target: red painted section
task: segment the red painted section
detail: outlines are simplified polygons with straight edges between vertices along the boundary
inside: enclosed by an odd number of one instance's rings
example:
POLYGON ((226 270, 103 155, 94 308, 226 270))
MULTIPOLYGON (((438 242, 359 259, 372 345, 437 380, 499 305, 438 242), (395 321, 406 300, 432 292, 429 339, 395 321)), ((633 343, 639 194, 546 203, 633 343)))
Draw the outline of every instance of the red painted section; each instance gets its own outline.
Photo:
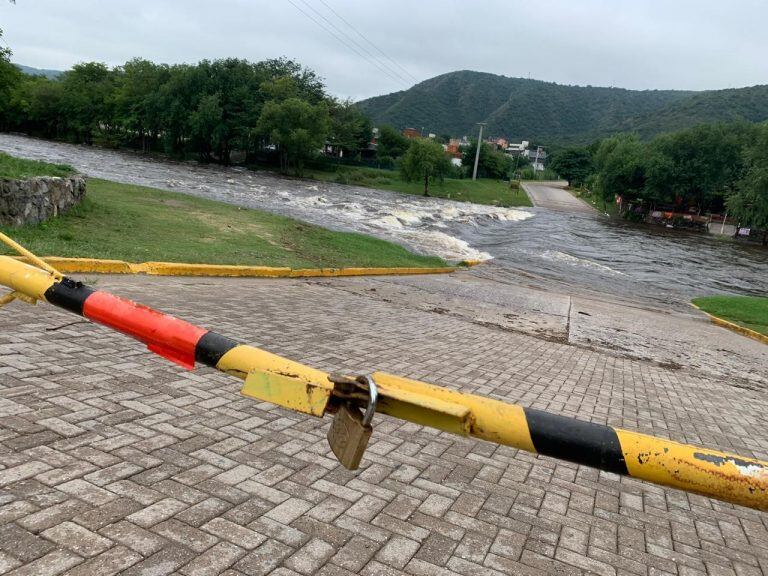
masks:
POLYGON ((83 315, 97 323, 102 324, 144 342, 150 350, 188 369, 194 369, 196 344, 208 331, 184 321, 128 300, 103 292, 98 291, 86 298, 83 309, 83 315))

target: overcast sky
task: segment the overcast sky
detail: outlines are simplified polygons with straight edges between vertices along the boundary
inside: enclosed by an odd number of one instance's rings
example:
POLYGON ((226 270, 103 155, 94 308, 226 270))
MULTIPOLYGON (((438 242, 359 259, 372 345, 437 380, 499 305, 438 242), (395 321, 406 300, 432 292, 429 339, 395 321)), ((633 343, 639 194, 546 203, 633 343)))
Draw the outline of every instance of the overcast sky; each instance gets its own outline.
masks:
POLYGON ((284 55, 300 61, 324 77, 330 93, 355 99, 401 90, 414 83, 449 71, 468 69, 570 84, 645 88, 714 89, 768 83, 768 3, 764 0, 527 0, 390 0, 379 2, 350 0, 17 0, 16 4, 0 0, 0 26, 4 31, 4 42, 14 50, 13 61, 40 68, 66 69, 76 62, 96 60, 116 66, 135 56, 166 63, 195 62, 204 58, 237 57, 255 61, 284 55))

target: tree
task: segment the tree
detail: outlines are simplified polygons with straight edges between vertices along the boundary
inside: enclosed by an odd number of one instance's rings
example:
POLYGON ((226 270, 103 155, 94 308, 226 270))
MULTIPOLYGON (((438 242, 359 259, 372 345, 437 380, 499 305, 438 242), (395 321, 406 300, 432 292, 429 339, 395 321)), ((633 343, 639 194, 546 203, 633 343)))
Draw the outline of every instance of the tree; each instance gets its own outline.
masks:
POLYGON ((594 158, 596 170, 595 186, 596 190, 605 202, 613 202, 616 196, 628 197, 629 199, 638 198, 644 189, 646 178, 646 166, 644 162, 644 146, 640 141, 636 134, 620 134, 602 141, 594 158))
POLYGON ((342 151, 346 157, 354 156, 367 147, 371 139, 372 127, 370 119, 350 100, 342 101, 333 100, 330 112, 331 123, 329 141, 337 150, 337 154, 342 151))
POLYGON ((164 109, 162 103, 161 87, 170 78, 170 68, 166 65, 157 65, 149 61, 137 58, 127 62, 122 68, 123 78, 115 97, 118 116, 123 127, 125 144, 137 143, 143 151, 150 151, 158 138, 163 128, 164 109))
MULTIPOLYGON (((478 176, 486 178, 503 179, 507 179, 513 168, 514 162, 511 157, 504 153, 493 149, 490 145, 483 143, 480 150, 480 155, 478 163, 478 176)), ((462 166, 468 170, 468 175, 470 175, 474 169, 474 164, 477 147, 477 142, 473 140, 469 147, 463 149, 462 162, 462 166)))
POLYGON ((746 150, 745 157, 748 166, 744 178, 739 181, 734 192, 729 195, 726 201, 727 209, 742 223, 763 231, 763 244, 768 246, 768 125, 762 125, 752 145, 746 150))
MULTIPOLYGON (((12 107, 12 100, 11 95, 13 91, 21 81, 22 75, 18 68, 9 61, 12 53, 9 48, 0 46, 0 126, 4 126, 8 122, 12 107)), ((2 37, 2 29, 0 29, 0 40, 2 37)))
POLYGON ((379 127, 379 131, 377 151, 377 155, 380 159, 386 157, 396 159, 401 157, 405 154, 409 147, 410 142, 401 133, 391 126, 387 125, 383 125, 379 127))
POLYGON ((189 123, 193 146, 198 150, 203 160, 209 161, 214 150, 221 147, 221 142, 227 138, 227 127, 223 122, 223 109, 220 102, 219 93, 202 97, 197 108, 190 116, 189 123))
POLYGON ((450 171, 451 165, 441 145, 428 140, 414 140, 403 157, 400 167, 403 179, 407 181, 415 181, 424 180, 424 195, 429 197, 429 189, 430 181, 436 177, 442 178, 450 171))
POLYGON ((570 147, 557 152, 550 161, 549 168, 567 180, 569 186, 583 184, 592 171, 592 155, 587 148, 577 147, 570 147))
POLYGON ((281 167, 286 170, 293 161, 297 174, 301 175, 303 171, 303 163, 313 152, 320 149, 324 143, 330 127, 329 111, 324 101, 314 105, 298 98, 290 98, 282 102, 270 101, 265 104, 258 123, 258 130, 269 137, 270 141, 278 147, 281 155, 281 167))
POLYGON ((62 112, 68 136, 76 142, 81 143, 92 144, 95 136, 112 136, 118 125, 115 112, 115 91, 117 76, 105 64, 91 62, 77 64, 63 75, 62 83, 63 87, 62 112))
POLYGON ((646 195, 654 200, 677 204, 686 207, 696 207, 700 211, 707 209, 722 209, 724 197, 733 190, 744 171, 743 150, 745 143, 753 139, 754 128, 746 123, 739 123, 727 125, 719 123, 699 126, 694 128, 659 136, 650 143, 646 156, 647 174, 646 195))

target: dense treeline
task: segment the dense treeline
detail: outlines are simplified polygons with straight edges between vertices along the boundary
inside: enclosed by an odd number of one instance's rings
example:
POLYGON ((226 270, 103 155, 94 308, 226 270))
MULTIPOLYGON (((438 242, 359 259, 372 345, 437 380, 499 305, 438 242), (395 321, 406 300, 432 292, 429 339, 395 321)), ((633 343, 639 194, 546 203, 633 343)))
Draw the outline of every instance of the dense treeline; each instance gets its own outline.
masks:
POLYGON ((195 156, 203 160, 229 164, 236 152, 247 161, 266 154, 286 168, 290 165, 300 171, 303 161, 328 144, 336 154, 352 158, 370 143, 371 126, 366 116, 350 102, 336 100, 327 95, 322 81, 317 75, 294 61, 282 58, 253 63, 241 59, 205 60, 195 65, 164 65, 137 58, 113 69, 95 62, 78 64, 55 80, 21 74, 9 62, 9 52, 0 53, 0 128, 79 143, 131 147, 145 151, 157 151, 179 156, 195 156))
POLYGON ((768 124, 730 123, 705 124, 689 129, 661 135, 646 143, 633 133, 619 134, 594 143, 590 147, 562 149, 553 157, 550 167, 575 186, 583 185, 608 203, 620 201, 627 217, 641 217, 650 211, 659 210, 693 214, 722 213, 726 211, 744 226, 768 231, 768 124))

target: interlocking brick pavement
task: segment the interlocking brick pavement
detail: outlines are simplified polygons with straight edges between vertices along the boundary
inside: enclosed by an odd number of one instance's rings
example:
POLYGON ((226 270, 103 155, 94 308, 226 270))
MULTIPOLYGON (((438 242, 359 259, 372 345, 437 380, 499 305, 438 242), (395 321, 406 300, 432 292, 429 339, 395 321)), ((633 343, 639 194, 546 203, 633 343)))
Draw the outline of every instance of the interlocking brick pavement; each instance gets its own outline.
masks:
MULTIPOLYGON (((484 442, 459 438, 378 415, 376 429, 360 472, 347 472, 334 461, 324 437, 330 421, 307 417, 238 395, 240 382, 208 368, 188 373, 143 349, 138 343, 45 305, 34 308, 16 302, 0 311, 0 574, 256 575, 519 574, 756 575, 768 571, 768 521, 766 514, 484 442)), ((767 398, 764 391, 740 388, 698 374, 480 325, 449 315, 420 311, 335 288, 346 280, 319 284, 311 281, 97 277, 96 285, 321 369, 363 372, 378 369, 585 419, 760 457, 768 457, 767 398)))

